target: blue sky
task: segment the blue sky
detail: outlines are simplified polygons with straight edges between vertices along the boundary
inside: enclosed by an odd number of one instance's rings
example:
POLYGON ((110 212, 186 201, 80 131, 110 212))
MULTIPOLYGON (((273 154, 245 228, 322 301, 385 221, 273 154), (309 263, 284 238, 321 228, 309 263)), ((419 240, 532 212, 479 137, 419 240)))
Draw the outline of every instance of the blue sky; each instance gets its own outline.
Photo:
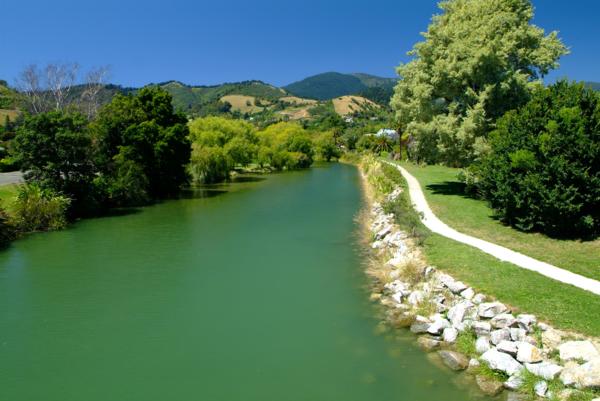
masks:
MULTIPOLYGON (((127 86, 137 86, 174 79, 191 84, 212 84, 253 79, 259 79, 278 85, 283 85, 316 73, 329 71, 369 73, 384 76, 394 76, 394 67, 400 62, 408 60, 406 53, 420 37, 418 33, 425 30, 433 13, 437 11, 436 0, 370 0, 366 1, 266 0, 161 1, 103 0, 31 0, 27 1, 7 1, 1 6, 0 41, 0 78, 13 82, 21 69, 29 63, 77 62, 84 67, 111 65, 112 81, 127 86)), ((579 80, 600 80, 597 67, 600 56, 600 25, 597 21, 600 14, 600 2, 593 0, 572 0, 568 1, 534 0, 536 11, 535 23, 548 31, 556 29, 573 53, 561 60, 561 68, 550 76, 550 80, 565 76, 579 80)))

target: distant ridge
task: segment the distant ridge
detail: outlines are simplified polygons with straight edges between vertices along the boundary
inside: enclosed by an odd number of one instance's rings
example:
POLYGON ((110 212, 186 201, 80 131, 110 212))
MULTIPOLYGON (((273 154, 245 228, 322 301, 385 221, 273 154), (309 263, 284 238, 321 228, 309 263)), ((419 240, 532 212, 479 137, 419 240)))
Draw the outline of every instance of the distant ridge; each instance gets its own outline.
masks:
POLYGON ((343 96, 361 94, 372 88, 378 88, 390 93, 398 80, 394 78, 385 78, 362 73, 347 74, 335 72, 327 72, 306 78, 283 87, 287 91, 297 96, 307 98, 322 100, 327 100, 343 96))

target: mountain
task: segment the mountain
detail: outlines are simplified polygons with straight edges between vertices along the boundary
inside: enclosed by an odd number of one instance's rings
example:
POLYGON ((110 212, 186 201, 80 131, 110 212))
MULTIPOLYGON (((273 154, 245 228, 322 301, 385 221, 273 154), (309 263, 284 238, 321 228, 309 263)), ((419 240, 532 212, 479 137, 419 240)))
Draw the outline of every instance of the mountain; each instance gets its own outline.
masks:
POLYGON ((600 91, 600 82, 583 82, 585 86, 596 91, 600 91))
POLYGON ((175 107, 187 112, 197 112, 201 107, 218 101, 225 96, 232 95, 241 95, 254 97, 269 101, 273 101, 289 95, 286 91, 261 81, 248 81, 210 86, 190 86, 177 81, 169 81, 163 83, 155 84, 170 93, 173 97, 173 103, 175 107))
POLYGON ((391 91, 396 84, 397 80, 393 78, 384 78, 362 73, 350 74, 346 74, 334 72, 328 72, 306 78, 302 80, 283 87, 287 91, 297 96, 307 98, 322 100, 327 100, 343 96, 360 94, 367 91, 371 88, 381 88, 386 91, 391 91))

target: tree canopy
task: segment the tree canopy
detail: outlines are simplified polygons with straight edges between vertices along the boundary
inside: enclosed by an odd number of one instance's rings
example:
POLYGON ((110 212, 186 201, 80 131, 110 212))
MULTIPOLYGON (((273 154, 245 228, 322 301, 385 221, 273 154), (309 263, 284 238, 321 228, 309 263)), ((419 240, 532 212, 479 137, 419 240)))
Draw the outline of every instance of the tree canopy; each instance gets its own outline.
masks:
POLYGON ((412 158, 429 163, 443 162, 450 165, 460 166, 470 163, 487 150, 486 138, 496 119, 509 110, 520 106, 527 102, 530 92, 539 84, 539 79, 557 66, 558 59, 568 52, 555 31, 546 35, 542 29, 531 24, 534 8, 529 0, 448 0, 440 2, 441 14, 434 16, 422 42, 416 44, 409 54, 414 57, 411 62, 399 66, 397 71, 401 78, 395 89, 391 104, 401 125, 414 139, 412 158))

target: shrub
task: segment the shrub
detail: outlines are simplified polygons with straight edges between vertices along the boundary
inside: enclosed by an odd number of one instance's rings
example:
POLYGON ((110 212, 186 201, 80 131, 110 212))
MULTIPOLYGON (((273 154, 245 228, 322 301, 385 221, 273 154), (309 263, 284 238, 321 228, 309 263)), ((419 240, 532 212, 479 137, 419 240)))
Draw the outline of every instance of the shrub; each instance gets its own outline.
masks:
POLYGON ((529 103, 519 110, 509 112, 499 120, 497 128, 490 138, 491 153, 471 169, 477 176, 479 191, 490 203, 504 222, 524 231, 539 231, 557 237, 590 237, 600 234, 600 95, 579 84, 573 84, 563 81, 552 86, 536 91, 529 103))
POLYGON ((13 239, 14 235, 14 228, 10 222, 9 218, 4 209, 0 208, 0 248, 5 246, 13 239))
POLYGON ((32 232, 39 231, 58 230, 63 228, 67 225, 66 212, 70 203, 70 199, 56 193, 49 189, 43 189, 39 186, 35 184, 21 186, 14 207, 14 214, 15 226, 22 232, 32 232))

